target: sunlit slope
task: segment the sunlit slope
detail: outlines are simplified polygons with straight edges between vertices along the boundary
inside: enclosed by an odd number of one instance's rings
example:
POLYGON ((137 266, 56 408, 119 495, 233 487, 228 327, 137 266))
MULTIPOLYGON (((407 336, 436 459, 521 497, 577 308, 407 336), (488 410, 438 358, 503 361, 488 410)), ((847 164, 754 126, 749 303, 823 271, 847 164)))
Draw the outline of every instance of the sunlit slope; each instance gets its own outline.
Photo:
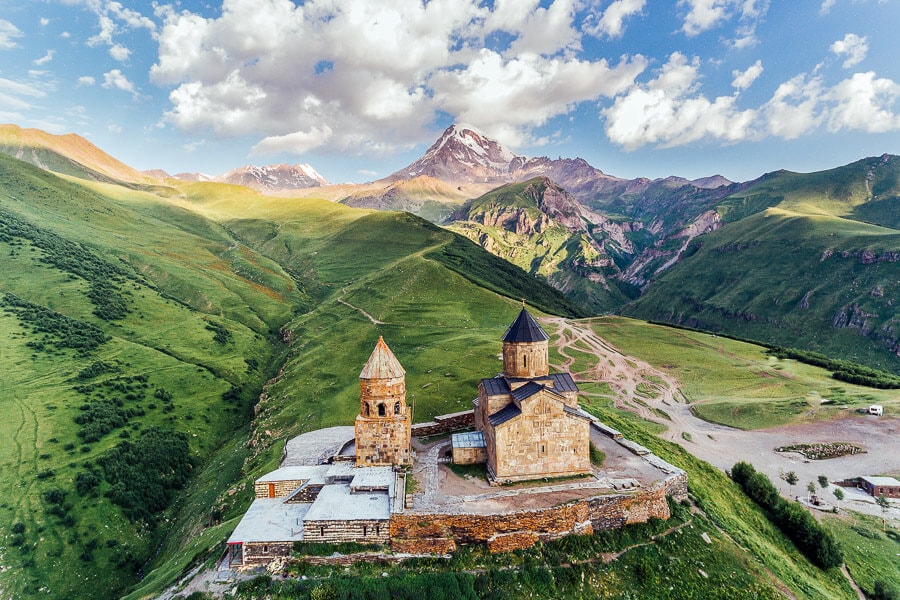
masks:
MULTIPOLYGON (((114 597, 130 585, 161 539, 161 510, 176 498, 181 483, 131 477, 108 461, 130 444, 148 460, 156 460, 151 449, 180 462, 171 467, 189 473, 201 465, 250 415, 249 407, 265 378, 275 351, 269 330, 277 330, 303 301, 296 284, 279 266, 242 245, 217 224, 170 209, 163 199, 119 189, 110 194, 69 181, 2 155, 0 164, 0 334, 5 341, 0 347, 2 435, 9 442, 0 447, 4 492, 0 492, 4 536, 17 525, 4 553, 0 587, 18 597, 30 596, 42 587, 50 598, 85 597, 88 588, 94 597, 114 597)), ((126 461, 138 468, 141 461, 126 461)))
POLYGON ((36 129, 25 129, 16 125, 6 124, 0 126, 0 152, 51 171, 91 180, 126 182, 136 184, 153 184, 154 180, 107 154, 83 138, 75 134, 55 135, 36 129))
POLYGON ((736 219, 721 229, 694 241, 687 258, 653 282, 642 297, 624 310, 627 315, 688 325, 787 346, 808 349, 898 372, 900 368, 900 329, 897 325, 900 290, 900 232, 893 228, 900 208, 897 179, 899 158, 867 160, 822 174, 804 175, 778 173, 740 196, 734 196, 718 208, 726 220, 736 219))

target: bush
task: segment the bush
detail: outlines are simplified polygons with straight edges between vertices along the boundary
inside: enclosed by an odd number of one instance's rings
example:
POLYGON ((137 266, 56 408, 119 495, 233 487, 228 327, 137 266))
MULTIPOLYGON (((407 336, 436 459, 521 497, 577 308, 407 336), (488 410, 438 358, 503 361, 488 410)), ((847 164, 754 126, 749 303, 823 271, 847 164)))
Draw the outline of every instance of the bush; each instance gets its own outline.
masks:
POLYGON ((12 527, 11 529, 12 533, 17 534, 22 534, 25 532, 26 528, 24 523, 20 522, 16 522, 12 527))
POLYGON ((890 583, 884 580, 878 579, 874 585, 874 590, 870 597, 874 600, 900 600, 900 592, 890 583))

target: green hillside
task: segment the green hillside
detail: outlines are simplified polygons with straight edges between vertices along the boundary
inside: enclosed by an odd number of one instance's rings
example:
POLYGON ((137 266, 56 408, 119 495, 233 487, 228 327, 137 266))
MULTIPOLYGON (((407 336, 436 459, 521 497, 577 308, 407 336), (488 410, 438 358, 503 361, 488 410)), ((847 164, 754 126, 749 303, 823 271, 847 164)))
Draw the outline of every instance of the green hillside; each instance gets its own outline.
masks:
POLYGON ((636 290, 618 278, 620 273, 613 259, 620 251, 612 241, 605 239, 598 228, 596 236, 601 242, 594 241, 593 225, 584 219, 574 198, 546 178, 536 178, 525 182, 505 185, 471 201, 453 215, 450 229, 469 238, 494 254, 543 279, 575 301, 589 308, 593 314, 609 311, 625 303, 636 290))
MULTIPOLYGON (((185 184, 156 193, 55 175, 0 155, 0 331, 7 342, 0 346, 0 367, 4 374, 0 408, 7 417, 0 431, 11 442, 0 449, 3 476, 0 509, 3 544, 0 589, 14 597, 82 598, 143 597, 155 595, 199 563, 216 557, 250 500, 252 479, 279 464, 285 438, 324 426, 351 423, 358 409, 358 374, 379 334, 383 335, 408 372, 407 390, 416 421, 469 407, 479 379, 500 369, 499 340, 523 298, 540 310, 573 317, 585 312, 537 278, 510 269, 473 244, 412 215, 351 209, 325 200, 272 198, 225 184, 185 184)), ((705 514, 696 518, 716 541, 711 549, 691 537, 675 538, 604 566, 592 589, 646 580, 650 591, 679 584, 669 564, 685 565, 684 592, 708 598, 727 588, 729 597, 767 597, 784 588, 800 599, 853 597, 840 573, 818 571, 718 472, 670 444, 656 440, 641 421, 595 402, 591 408, 614 426, 689 471, 692 491, 705 514), (725 583, 730 572, 752 572, 753 582, 725 583)), ((533 588, 534 593, 576 596, 580 587, 569 571, 554 573, 553 585, 533 588)), ((526 559, 529 569, 545 559, 561 566, 563 554, 526 559)), ((515 594, 515 585, 498 581, 497 588, 515 594)))
POLYGON ((900 232, 890 226, 900 203, 895 194, 899 188, 900 158, 869 159, 831 171, 810 175, 779 173, 763 179, 759 184, 724 201, 718 209, 728 225, 693 242, 690 256, 651 283, 643 296, 623 310, 627 315, 671 322, 786 346, 802 348, 900 373, 900 333, 897 329, 898 267, 900 256, 900 232), (869 216, 865 223, 859 215, 869 216))

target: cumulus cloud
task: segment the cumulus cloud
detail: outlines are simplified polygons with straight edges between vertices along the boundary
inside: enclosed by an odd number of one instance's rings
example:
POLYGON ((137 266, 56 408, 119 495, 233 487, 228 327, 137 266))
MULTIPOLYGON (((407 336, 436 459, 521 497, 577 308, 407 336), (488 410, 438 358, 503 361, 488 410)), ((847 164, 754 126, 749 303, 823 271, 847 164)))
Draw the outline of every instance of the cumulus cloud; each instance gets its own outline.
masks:
POLYGON ((679 0, 678 6, 687 6, 688 10, 681 30, 688 36, 695 36, 707 30, 714 28, 727 19, 735 0, 679 0))
POLYGON ((109 89, 115 89, 135 94, 136 92, 134 85, 119 69, 114 69, 104 74, 104 80, 102 87, 109 89))
POLYGON ((110 55, 116 60, 120 62, 126 61, 129 57, 132 51, 126 47, 119 44, 113 44, 109 50, 110 55))
POLYGON ((822 106, 823 85, 820 78, 808 78, 805 74, 801 74, 779 85, 772 97, 762 108, 767 133, 786 139, 795 139, 813 130, 823 122, 822 106))
POLYGON ((224 136, 260 135, 255 152, 314 149, 374 151, 408 148, 431 137, 428 128, 443 113, 470 122, 511 145, 530 140, 526 130, 570 111, 580 103, 614 95, 626 89, 646 66, 644 57, 621 57, 616 65, 582 56, 578 17, 581 0, 556 0, 543 6, 536 0, 497 0, 489 8, 480 0, 433 0, 427 3, 404 0, 365 1, 310 0, 299 6, 289 0, 225 0, 220 16, 212 18, 164 7, 156 9, 164 23, 159 31, 159 57, 150 74, 156 84, 173 86, 165 121, 185 131, 208 130, 224 136))
POLYGON ((836 2, 836 0, 823 0, 819 11, 820 15, 827 15, 836 2))
POLYGON ((882 133, 900 129, 900 115, 893 112, 893 107, 900 99, 900 84, 885 78, 876 78, 874 72, 857 73, 833 87, 826 97, 834 104, 829 113, 827 126, 830 131, 855 130, 871 133, 882 133))
POLYGON ((689 59, 676 51, 658 72, 657 77, 645 84, 637 85, 616 99, 612 106, 603 111, 606 133, 610 140, 628 150, 633 150, 645 145, 672 147, 704 139, 711 139, 730 142, 746 139, 753 135, 751 127, 756 117, 755 110, 738 110, 735 96, 721 96, 711 100, 698 92, 699 58, 689 59))
POLYGON ((39 20, 39 22, 40 26, 44 27, 48 25, 50 21, 49 20, 49 19, 45 17, 41 17, 39 20))
POLYGON ((77 79, 77 86, 80 87, 93 86, 96 82, 95 78, 91 76, 82 76, 77 79))
POLYGON ((733 80, 732 85, 735 89, 742 90, 749 88, 763 72, 762 61, 758 59, 755 63, 743 71, 736 70, 732 71, 733 80))
POLYGON ((618 38, 624 34, 626 19, 635 15, 641 15, 647 0, 614 0, 600 16, 592 14, 587 17, 583 25, 584 32, 599 38, 601 37, 618 38))
POLYGON ((0 19, 0 50, 12 49, 18 46, 15 39, 22 37, 24 35, 22 31, 17 28, 14 24, 9 21, 4 19, 0 19))
POLYGON ((866 58, 868 49, 867 37, 861 36, 848 32, 842 40, 835 41, 830 48, 832 52, 839 56, 847 56, 843 63, 843 68, 850 68, 856 65, 866 58))

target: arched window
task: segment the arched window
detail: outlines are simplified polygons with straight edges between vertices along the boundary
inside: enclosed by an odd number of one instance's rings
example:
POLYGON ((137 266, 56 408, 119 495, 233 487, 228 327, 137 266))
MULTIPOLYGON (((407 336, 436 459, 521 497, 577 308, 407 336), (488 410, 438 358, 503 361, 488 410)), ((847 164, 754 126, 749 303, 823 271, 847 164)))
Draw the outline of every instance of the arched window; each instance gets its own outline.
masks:
POLYGON ((524 355, 523 358, 523 368, 526 368, 527 370, 527 361, 528 363, 527 357, 528 359, 527 355, 524 355))
POLYGON ((379 403, 378 406, 378 416, 382 417, 386 416, 386 411, 385 406, 383 403, 379 403))
POLYGON ((396 402, 394 406, 394 413, 395 415, 399 415, 400 413, 400 402, 396 402))
POLYGON ((370 413, 370 409, 368 403, 364 404, 364 415, 365 417, 369 417, 370 413))

